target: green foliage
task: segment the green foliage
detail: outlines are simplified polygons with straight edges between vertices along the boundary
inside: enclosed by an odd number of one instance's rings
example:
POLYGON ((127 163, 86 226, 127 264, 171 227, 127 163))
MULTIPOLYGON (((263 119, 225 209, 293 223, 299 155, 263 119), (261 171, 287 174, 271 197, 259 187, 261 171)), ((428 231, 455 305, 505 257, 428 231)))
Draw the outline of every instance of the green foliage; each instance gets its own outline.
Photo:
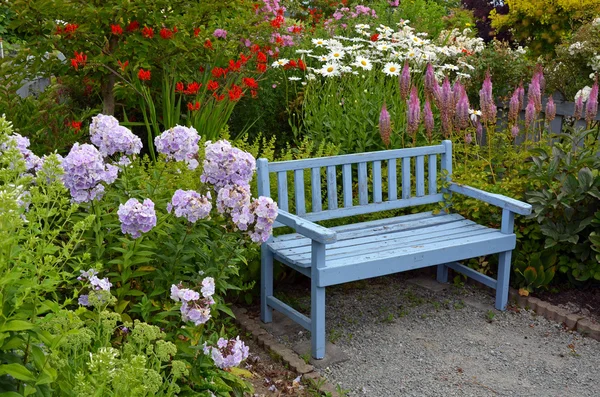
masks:
POLYGON ((533 151, 533 165, 530 170, 528 176, 535 190, 527 192, 528 201, 533 205, 533 218, 540 224, 545 240, 545 247, 559 250, 559 270, 578 281, 585 281, 593 278, 600 281, 600 263, 593 254, 593 242, 599 229, 598 224, 592 222, 600 208, 600 176, 598 172, 600 161, 597 155, 598 149, 598 140, 593 130, 586 131, 578 129, 569 134, 560 134, 555 137, 551 150, 541 148, 533 151))
POLYGON ((515 261, 514 266, 514 271, 517 276, 516 284, 521 288, 531 292, 537 289, 548 287, 554 278, 557 266, 557 254, 552 250, 543 250, 545 251, 532 253, 527 257, 527 263, 519 260, 515 261))

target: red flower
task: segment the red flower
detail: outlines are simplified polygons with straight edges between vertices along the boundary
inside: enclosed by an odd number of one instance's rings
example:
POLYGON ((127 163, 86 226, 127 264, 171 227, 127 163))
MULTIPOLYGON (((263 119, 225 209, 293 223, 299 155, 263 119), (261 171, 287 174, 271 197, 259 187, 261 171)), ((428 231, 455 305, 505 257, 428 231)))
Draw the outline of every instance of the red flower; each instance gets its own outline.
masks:
POLYGON ((220 102, 220 101, 224 100, 225 96, 226 95, 222 94, 220 95, 215 92, 214 94, 213 92, 213 98, 214 96, 215 100, 220 102))
POLYGON ((258 52, 257 57, 257 62, 262 63, 266 63, 267 61, 267 55, 262 52, 258 52))
POLYGON ((80 131, 82 123, 82 122, 75 121, 71 121, 70 123, 70 127, 73 129, 75 134, 80 131))
POLYGON ((230 101, 237 101, 243 96, 243 92, 241 88, 237 85, 233 84, 231 89, 228 90, 228 94, 230 101))
POLYGON ((218 67, 214 67, 211 72, 214 78, 218 78, 222 76, 225 77, 225 76, 227 72, 225 69, 218 67))
POLYGON ((251 47, 251 52, 256 53, 260 51, 260 46, 256 44, 253 44, 251 47))
POLYGON ((247 87, 253 89, 257 89, 258 87, 258 85, 255 79, 254 78, 244 77, 242 80, 243 84, 247 87))
POLYGON ((284 44, 284 41, 282 37, 280 36, 278 36, 275 41, 276 41, 277 44, 282 45, 284 44))
POLYGON ((175 25, 173 28, 173 33, 177 33, 178 31, 177 27, 175 25))
POLYGON ((199 69, 200 72, 203 73, 205 72, 205 68, 202 66, 200 66, 199 69))
POLYGON ((150 80, 151 78, 151 71, 149 70, 145 70, 141 68, 139 69, 138 76, 139 80, 146 81, 150 80))
POLYGON ((166 28, 162 28, 159 33, 162 38, 166 40, 170 39, 172 38, 174 33, 173 32, 172 30, 166 28))
POLYGON ((375 42, 379 39, 379 35, 380 34, 376 33, 370 36, 370 40, 373 42, 375 42))
POLYGON ((302 59, 298 59, 297 64, 298 64, 298 68, 303 71, 307 70, 306 69, 306 65, 305 63, 302 59))
POLYGON ((252 98, 255 98, 253 99, 257 98, 258 94, 259 93, 255 90, 251 90, 251 94, 252 98))
POLYGON ((257 63, 257 71, 260 73, 264 73, 266 71, 267 65, 263 63, 259 63, 258 65, 257 63))
POLYGON ((207 90, 212 91, 218 90, 219 86, 218 82, 211 80, 209 80, 206 87, 207 87, 207 90))
POLYGON ((297 25, 293 25, 292 28, 291 33, 298 34, 302 32, 303 28, 302 26, 297 25))
POLYGON ((127 25, 126 30, 128 32, 132 32, 138 29, 140 25, 139 26, 139 22, 135 21, 132 21, 127 25))
POLYGON ((58 26, 57 24, 56 28, 55 35, 61 35, 63 31, 61 26, 58 26))
POLYGON ((154 32, 153 28, 150 28, 145 26, 142 30, 142 36, 149 39, 153 38, 154 34, 154 32))
POLYGON ((200 28, 195 28, 194 31, 194 37, 198 37, 201 30, 200 28))
POLYGON ((253 7, 256 14, 257 13, 260 7, 260 3, 256 3, 254 5, 253 3, 253 7))
POLYGON ((202 84, 195 82, 188 84, 187 89, 183 92, 188 95, 193 95, 197 94, 202 84))
POLYGON ((212 42, 208 39, 207 39, 204 44, 204 47, 210 50, 213 50, 212 42))
POLYGON ((68 37, 72 36, 72 35, 77 29, 79 25, 75 24, 68 24, 64 27, 63 34, 64 32, 67 36, 68 37))
POLYGON ((282 15, 278 15, 277 17, 270 21, 271 26, 276 29, 279 29, 282 25, 284 21, 284 17, 282 15))
POLYGON ((70 58, 71 64, 75 69, 76 70, 78 70, 79 66, 84 67, 87 61, 87 57, 88 56, 83 53, 78 53, 76 50, 74 53, 75 57, 71 59, 70 58))
POLYGON ((195 103, 189 102, 187 105, 188 110, 191 111, 196 111, 200 109, 200 102, 196 101, 195 103))
POLYGON ((118 62, 120 69, 124 72, 126 67, 128 66, 129 62, 127 59, 123 64, 119 59, 118 62))
POLYGON ((177 82, 176 85, 176 89, 175 89, 177 93, 183 93, 184 91, 184 83, 182 82, 177 82))
POLYGON ((295 60, 291 59, 284 67, 285 71, 286 70, 297 67, 297 64, 295 60))
POLYGON ((241 61, 238 61, 236 62, 232 60, 229 60, 229 65, 228 69, 231 71, 239 71, 239 70, 241 66, 241 61))
POLYGON ((251 57, 250 56, 246 56, 242 53, 240 53, 240 59, 242 64, 246 64, 251 57))
POLYGON ((111 23, 111 31, 113 35, 117 35, 118 36, 122 35, 123 31, 122 27, 119 25, 112 25, 111 23))

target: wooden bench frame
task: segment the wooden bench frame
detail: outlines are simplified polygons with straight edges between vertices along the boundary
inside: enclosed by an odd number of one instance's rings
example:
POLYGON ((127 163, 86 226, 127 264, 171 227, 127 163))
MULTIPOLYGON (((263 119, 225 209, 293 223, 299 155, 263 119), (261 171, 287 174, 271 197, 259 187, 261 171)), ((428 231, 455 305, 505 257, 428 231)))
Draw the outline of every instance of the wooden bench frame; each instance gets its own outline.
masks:
MULTIPOLYGON (((272 309, 284 314, 311 332, 312 356, 321 360, 325 354, 325 288, 331 285, 424 267, 437 265, 437 281, 447 283, 449 267, 496 290, 496 309, 505 310, 507 304, 512 250, 517 242, 513 231, 515 214, 527 215, 531 213, 531 205, 507 197, 451 182, 452 166, 452 141, 443 141, 441 145, 269 163, 263 157, 257 161, 259 195, 270 197, 270 173, 277 173, 277 201, 280 209, 275 226, 290 226, 297 234, 273 237, 261 246, 261 320, 266 323, 272 322, 272 309), (445 215, 459 217, 473 226, 485 229, 488 239, 469 243, 468 256, 456 254, 461 250, 460 241, 451 246, 441 244, 420 254, 418 244, 408 247, 410 256, 395 254, 393 242, 386 242, 386 255, 366 266, 355 258, 353 265, 346 268, 344 263, 337 263, 337 267, 328 267, 326 246, 336 243, 338 237, 337 228, 328 228, 318 225, 316 221, 346 217, 444 201, 444 195, 453 193, 465 195, 502 208, 502 223, 500 231, 479 226, 457 215, 445 215), (309 318, 275 297, 273 293, 273 264, 274 258, 311 278, 311 314, 309 318), (455 261, 447 262, 452 255, 465 259, 495 253, 499 254, 498 279, 493 279, 455 261), (304 265, 285 256, 294 249, 283 249, 288 240, 310 239, 310 248, 304 246, 304 265), (294 199, 296 214, 289 213, 288 192, 288 171, 294 174, 294 199), (305 171, 311 170, 311 212, 306 211, 304 176, 305 171), (321 191, 321 170, 324 166, 326 170, 327 189, 327 209, 323 209, 323 199, 321 191), (382 162, 387 162, 387 198, 383 200, 382 183, 382 162), (342 200, 337 200, 337 166, 342 170, 342 200), (446 187, 438 191, 438 164, 445 173, 446 187), (397 161, 401 160, 401 194, 398 195, 397 161), (353 164, 357 167, 358 195, 354 195, 353 164), (371 163, 372 199, 369 203, 368 163, 371 163), (426 155, 428 167, 427 195, 425 191, 425 161, 426 155), (413 164, 415 185, 413 190, 411 178, 413 164)), ((397 223, 415 218, 399 217, 397 223)), ((433 218, 431 214, 423 213, 422 216, 433 218)))

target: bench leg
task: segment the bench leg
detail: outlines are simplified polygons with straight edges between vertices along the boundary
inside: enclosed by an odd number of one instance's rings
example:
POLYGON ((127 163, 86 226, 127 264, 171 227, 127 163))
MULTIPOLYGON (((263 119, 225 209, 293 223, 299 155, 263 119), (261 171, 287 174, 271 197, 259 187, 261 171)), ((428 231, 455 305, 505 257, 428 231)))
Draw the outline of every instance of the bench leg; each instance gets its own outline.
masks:
POLYGON ((448 268, 445 264, 441 264, 437 266, 437 281, 441 283, 447 283, 448 281, 448 268))
POLYGON ((323 359, 325 355, 325 287, 318 287, 315 278, 311 278, 311 345, 313 358, 318 359, 323 359))
POLYGON ((267 297, 273 296, 273 254, 264 243, 261 249, 261 319, 264 323, 268 323, 272 322, 272 309, 267 304, 267 297))
POLYGON ((510 275, 511 267, 511 261, 512 251, 507 251, 499 254, 499 261, 497 282, 496 289, 496 301, 495 305, 496 309, 503 311, 505 310, 508 302, 509 284, 510 275))

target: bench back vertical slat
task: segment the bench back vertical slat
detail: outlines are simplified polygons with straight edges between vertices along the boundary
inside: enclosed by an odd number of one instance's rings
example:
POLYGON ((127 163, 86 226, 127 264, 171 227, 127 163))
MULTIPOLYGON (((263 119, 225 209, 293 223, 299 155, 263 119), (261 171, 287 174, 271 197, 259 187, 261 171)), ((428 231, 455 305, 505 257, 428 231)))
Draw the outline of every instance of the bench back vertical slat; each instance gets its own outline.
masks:
POLYGON ((411 196, 411 168, 410 170, 411 161, 410 157, 406 157, 402 159, 402 199, 409 199, 411 196))
POLYGON ((322 211, 322 206, 321 183, 321 176, 320 167, 312 167, 311 170, 311 176, 312 208, 312 212, 318 212, 322 211))
POLYGON ((353 192, 352 185, 352 164, 344 164, 342 170, 343 192, 343 199, 344 207, 351 207, 353 203, 353 199, 352 192, 353 192))
MULTIPOLYGON (((441 158, 441 169, 447 172, 445 179, 446 181, 450 181, 452 172, 452 142, 448 140, 441 142, 445 149, 444 153, 442 153, 441 158)), ((446 189, 441 189, 445 194, 449 191, 446 189)))
POLYGON ((429 163, 428 168, 428 180, 429 184, 428 189, 428 195, 437 194, 437 155, 429 155, 428 158, 429 163))
POLYGON ((276 198, 281 209, 291 211, 308 220, 317 221, 434 203, 444 200, 445 191, 439 193, 438 179, 439 169, 452 171, 452 147, 449 140, 440 145, 354 154, 270 163, 265 159, 257 160, 259 194, 270 197, 270 183, 276 178, 277 190, 276 198), (288 181, 288 171, 293 171, 293 182, 288 181), (305 181, 310 168, 310 183, 305 181), (289 193, 288 186, 293 183, 293 191, 289 193), (310 189, 310 200, 306 195, 310 189), (441 161, 436 157, 441 154, 441 161))
POLYGON ((296 212, 298 215, 302 215, 306 214, 305 201, 304 173, 304 170, 294 170, 294 188, 295 192, 294 194, 295 198, 296 212))
POLYGON ((337 196, 336 170, 336 166, 327 166, 327 185, 328 207, 329 210, 338 209, 337 196))
POLYGON ((416 159, 415 175, 416 183, 416 196, 421 197, 425 195, 424 168, 424 156, 417 156, 416 159))
POLYGON ((368 196, 367 173, 367 162, 359 162, 358 165, 358 179, 359 201, 359 205, 364 205, 368 204, 368 196))
POLYGON ((287 171, 282 171, 277 173, 277 183, 278 197, 277 201, 279 208, 285 211, 289 211, 288 202, 288 192, 287 175, 287 171))
POLYGON ((373 188, 373 203, 380 203, 383 201, 382 188, 382 180, 381 165, 381 161, 374 161, 372 170, 373 188))
POLYGON ((397 200, 397 178, 396 159, 388 159, 388 201, 397 200))

